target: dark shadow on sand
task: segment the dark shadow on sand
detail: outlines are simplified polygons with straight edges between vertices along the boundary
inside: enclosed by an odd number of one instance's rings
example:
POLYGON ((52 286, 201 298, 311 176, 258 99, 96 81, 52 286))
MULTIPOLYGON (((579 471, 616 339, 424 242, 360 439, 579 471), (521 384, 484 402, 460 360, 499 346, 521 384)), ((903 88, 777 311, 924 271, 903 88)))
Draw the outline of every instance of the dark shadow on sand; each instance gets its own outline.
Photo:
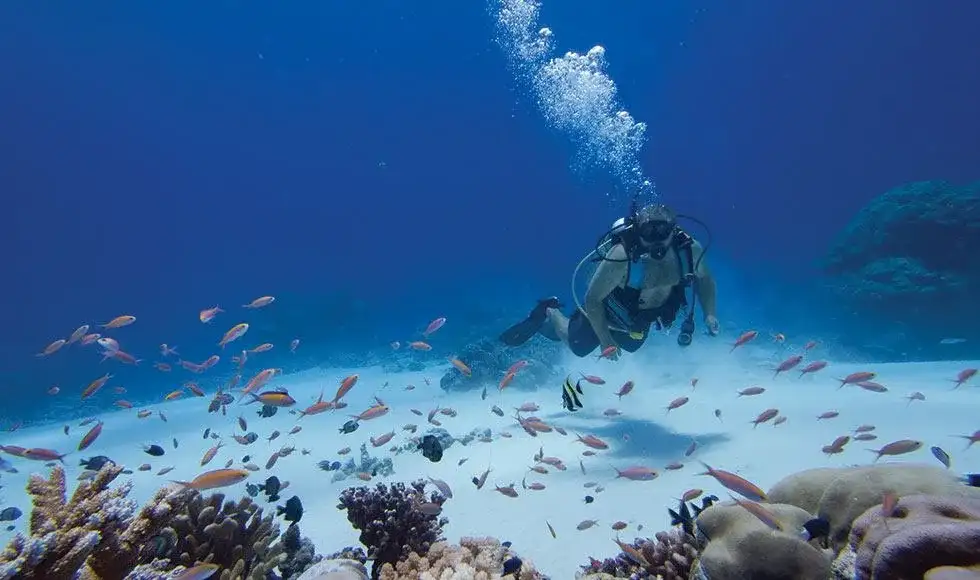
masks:
MULTIPOLYGON (((566 429, 571 438, 576 432, 582 435, 593 434, 609 444, 609 450, 599 452, 602 457, 650 463, 654 466, 661 466, 674 461, 686 462, 691 459, 696 459, 701 451, 719 443, 724 443, 730 439, 726 434, 714 432, 694 433, 675 432, 653 421, 641 419, 618 417, 608 419, 600 417, 589 417, 584 421, 571 414, 555 414, 547 420, 555 419, 555 423, 566 429), (698 451, 690 458, 685 458, 684 454, 693 440, 697 441, 698 451)), ((582 450, 587 448, 583 443, 582 450)))

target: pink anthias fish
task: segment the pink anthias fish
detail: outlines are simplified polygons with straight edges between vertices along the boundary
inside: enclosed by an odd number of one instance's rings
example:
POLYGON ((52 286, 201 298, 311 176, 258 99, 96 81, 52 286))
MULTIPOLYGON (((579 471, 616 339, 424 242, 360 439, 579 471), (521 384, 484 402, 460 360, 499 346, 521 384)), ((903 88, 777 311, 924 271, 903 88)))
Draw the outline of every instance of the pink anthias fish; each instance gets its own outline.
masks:
POLYGON ((423 330, 423 336, 427 337, 434 333, 444 326, 447 320, 445 317, 439 317, 430 322, 424 332, 423 330))

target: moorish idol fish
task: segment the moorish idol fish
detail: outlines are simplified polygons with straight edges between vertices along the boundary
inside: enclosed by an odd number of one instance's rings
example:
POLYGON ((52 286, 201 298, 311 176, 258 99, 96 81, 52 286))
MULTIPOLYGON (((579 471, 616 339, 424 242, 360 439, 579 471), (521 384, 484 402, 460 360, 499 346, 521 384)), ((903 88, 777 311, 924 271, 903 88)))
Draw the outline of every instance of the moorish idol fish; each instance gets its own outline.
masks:
POLYGON ((584 395, 578 380, 573 386, 570 380, 570 375, 567 376, 563 386, 562 397, 562 403, 564 408, 571 412, 574 412, 583 407, 578 395, 584 395))

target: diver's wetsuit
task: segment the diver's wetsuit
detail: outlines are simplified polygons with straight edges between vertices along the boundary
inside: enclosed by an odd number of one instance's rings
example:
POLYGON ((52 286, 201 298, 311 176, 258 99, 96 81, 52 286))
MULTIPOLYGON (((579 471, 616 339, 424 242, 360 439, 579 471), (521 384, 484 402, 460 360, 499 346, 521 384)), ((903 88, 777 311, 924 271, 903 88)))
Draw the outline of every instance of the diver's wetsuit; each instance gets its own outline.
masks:
MULTIPOLYGON (((671 245, 678 261, 680 280, 672 289, 666 300, 660 306, 650 309, 640 309, 639 302, 644 276, 644 268, 634 268, 635 264, 632 260, 627 265, 626 285, 615 288, 604 300, 605 313, 612 327, 610 331, 617 346, 628 352, 635 352, 643 345, 652 325, 658 330, 671 327, 681 309, 688 306, 686 291, 693 273, 692 237, 680 231, 671 245)), ((599 340, 589 320, 579 308, 569 316, 568 341, 570 349, 576 356, 583 357, 593 352, 599 345, 599 340)), ((560 340, 550 325, 545 324, 537 331, 551 340, 560 340)))
MULTIPOLYGON (((604 301, 606 316, 615 328, 610 330, 616 345, 628 352, 635 352, 643 345, 652 325, 658 330, 671 327, 680 309, 687 305, 684 283, 680 283, 673 287, 666 301, 657 308, 643 310, 639 309, 640 290, 631 286, 617 287, 604 301), (624 332, 616 328, 630 330, 624 332)), ((583 357, 593 352, 599 345, 599 340, 590 322, 581 310, 577 309, 569 318, 568 333, 568 341, 570 349, 576 356, 583 357)), ((553 329, 546 325, 541 328, 542 334, 550 338, 558 338, 553 333, 553 329)))

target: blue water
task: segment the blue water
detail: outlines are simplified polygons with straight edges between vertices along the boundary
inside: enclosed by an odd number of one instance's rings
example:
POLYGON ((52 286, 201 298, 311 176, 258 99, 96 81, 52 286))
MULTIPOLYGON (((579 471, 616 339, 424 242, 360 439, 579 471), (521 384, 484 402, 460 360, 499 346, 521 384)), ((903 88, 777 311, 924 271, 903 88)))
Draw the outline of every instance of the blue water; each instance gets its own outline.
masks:
MULTIPOLYGON (((515 70, 496 23, 496 3, 380 1, 341 3, 72 4, 4 3, 0 10, 0 184, 3 194, 0 386, 5 396, 0 420, 32 422, 107 407, 111 394, 77 407, 77 393, 94 378, 111 371, 135 399, 153 400, 192 375, 153 371, 159 343, 176 344, 184 357, 198 363, 217 351, 219 336, 235 322, 249 321, 248 345, 275 343, 261 364, 286 369, 384 361, 391 341, 417 339, 429 320, 444 315, 449 321, 422 360, 441 361, 472 340, 497 333, 545 294, 569 295, 570 271, 612 221, 626 212, 636 175, 583 154, 583 137, 549 123, 533 87, 515 70), (113 334, 127 351, 145 360, 138 369, 98 360, 95 348, 72 347, 40 360, 34 354, 82 324, 101 324, 120 314, 136 314, 138 322, 113 334), (208 326, 197 321, 198 311, 218 304, 230 311, 208 326), (268 293, 278 298, 268 309, 246 313, 239 306, 268 293), (303 342, 294 357, 285 346, 295 337, 303 342), (63 390, 57 398, 44 394, 55 383, 63 390)), ((888 351, 862 349, 878 329, 824 295, 821 262, 832 240, 861 207, 886 190, 911 181, 939 179, 962 183, 977 179, 980 126, 976 113, 977 7, 884 2, 620 3, 545 1, 539 20, 555 32, 550 57, 603 45, 618 105, 647 126, 634 161, 663 201, 708 223, 714 241, 709 258, 719 283, 719 315, 728 341, 748 327, 827 339, 849 356, 899 359, 979 356, 973 340, 946 350, 933 347, 946 329, 917 329, 928 337, 888 351)), ((210 380, 221 382, 232 374, 230 347, 210 380)))

